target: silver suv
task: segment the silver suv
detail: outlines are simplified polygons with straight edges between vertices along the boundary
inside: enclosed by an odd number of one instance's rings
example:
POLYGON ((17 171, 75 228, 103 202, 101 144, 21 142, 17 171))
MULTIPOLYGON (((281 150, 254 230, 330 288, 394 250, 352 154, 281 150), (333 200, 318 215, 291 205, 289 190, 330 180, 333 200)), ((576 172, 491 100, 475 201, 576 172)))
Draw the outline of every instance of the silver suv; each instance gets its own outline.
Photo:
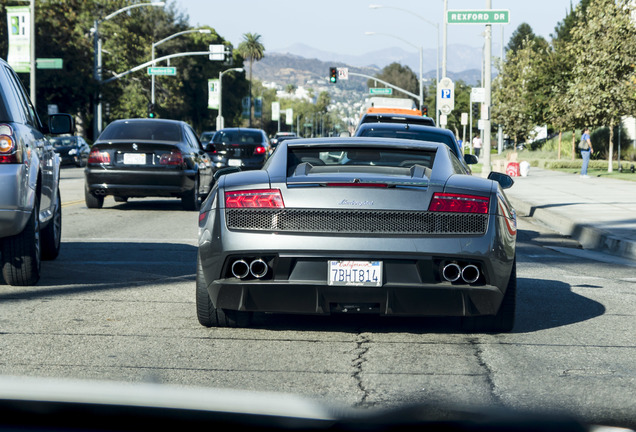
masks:
POLYGON ((48 127, 42 124, 18 77, 8 64, 0 58, 0 246, 2 274, 8 285, 34 285, 40 278, 40 259, 54 260, 59 254, 61 241, 61 201, 59 191, 59 174, 60 160, 45 134, 72 133, 72 118, 66 114, 50 115, 48 127))

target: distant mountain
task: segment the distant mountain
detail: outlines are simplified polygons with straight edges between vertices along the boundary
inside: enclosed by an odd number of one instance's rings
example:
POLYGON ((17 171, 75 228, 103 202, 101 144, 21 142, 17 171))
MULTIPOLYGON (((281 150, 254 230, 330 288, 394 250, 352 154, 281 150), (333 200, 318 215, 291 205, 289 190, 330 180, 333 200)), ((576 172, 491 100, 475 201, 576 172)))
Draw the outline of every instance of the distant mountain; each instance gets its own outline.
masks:
MULTIPOLYGON (((274 82, 284 88, 288 83, 298 86, 310 86, 317 83, 326 84, 326 79, 330 67, 348 67, 350 72, 373 76, 377 75, 383 67, 393 62, 405 64, 394 51, 396 57, 392 57, 387 54, 380 56, 379 51, 375 55, 370 55, 370 59, 378 60, 377 64, 369 64, 365 67, 355 63, 349 63, 337 58, 332 58, 328 61, 308 56, 315 54, 327 56, 328 54, 308 48, 304 56, 287 53, 267 52, 262 60, 254 63, 253 70, 254 76, 258 79, 265 82, 274 82)), ((470 85, 477 85, 481 78, 480 67, 464 70, 458 73, 448 72, 448 76, 455 81, 461 80, 470 85)), ((340 81, 338 87, 344 90, 361 90, 366 91, 367 78, 351 76, 348 81, 340 81)), ((432 68, 424 67, 423 78, 436 78, 437 72, 434 64, 432 68)), ((419 57, 418 66, 415 70, 409 65, 415 73, 419 74, 419 57)))
MULTIPOLYGON (((298 43, 275 52, 281 54, 289 54, 307 58, 313 58, 327 62, 339 62, 350 66, 363 67, 375 67, 381 69, 387 65, 396 62, 407 65, 415 72, 419 73, 419 53, 402 49, 398 47, 394 47, 361 54, 354 54, 346 55, 323 51, 314 48, 303 44, 298 43)), ((447 71, 456 73, 472 69, 480 70, 482 66, 482 49, 457 44, 447 46, 447 71)), ((423 53, 423 71, 435 70, 438 65, 437 58, 438 50, 434 48, 424 48, 423 53)), ((442 53, 440 47, 439 58, 439 66, 441 72, 442 53)), ((497 53, 499 48, 493 44, 493 53, 497 53)))

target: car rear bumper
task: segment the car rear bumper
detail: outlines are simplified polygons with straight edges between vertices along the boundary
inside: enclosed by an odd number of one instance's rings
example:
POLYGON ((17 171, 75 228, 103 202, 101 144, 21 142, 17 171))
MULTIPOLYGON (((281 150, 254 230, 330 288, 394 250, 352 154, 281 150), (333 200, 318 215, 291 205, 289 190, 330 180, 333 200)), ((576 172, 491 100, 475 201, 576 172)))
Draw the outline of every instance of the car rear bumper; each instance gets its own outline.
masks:
MULTIPOLYGON (((341 311, 369 312, 384 315, 427 316, 471 316, 496 314, 500 306, 510 275, 514 258, 514 249, 510 255, 489 251, 487 238, 475 238, 465 242, 472 247, 462 247, 462 241, 447 238, 427 239, 407 239, 415 249, 408 251, 399 251, 399 246, 405 239, 376 239, 352 238, 348 241, 350 249, 328 250, 323 238, 306 238, 294 249, 278 248, 256 249, 257 239, 252 238, 252 243, 245 243, 242 249, 211 253, 211 244, 200 245, 199 253, 208 292, 215 307, 233 310, 311 314, 328 314, 341 311), (382 261, 382 277, 380 286, 332 285, 329 281, 329 260, 382 261), (472 264, 479 269, 479 279, 472 283, 460 279, 451 283, 443 277, 443 268, 449 263, 456 263, 462 268, 472 264), (250 274, 241 279, 232 273, 232 264, 239 259, 249 263, 258 259, 263 260, 268 266, 266 275, 260 278, 250 274), (473 248, 477 243, 484 248, 479 250, 473 248), (454 244, 457 248, 451 251, 448 244, 454 244), (313 245, 313 250, 307 250, 307 245, 313 245)), ((270 238, 271 243, 281 244, 280 240, 275 236, 270 238)))
POLYGON ((168 170, 156 171, 134 170, 117 170, 87 169, 85 173, 86 185, 89 191, 101 195, 115 195, 129 197, 162 196, 169 197, 177 197, 193 188, 197 172, 193 170, 168 170))
POLYGON ((7 164, 0 167, 0 238, 15 235, 22 232, 31 214, 34 205, 35 195, 35 190, 29 186, 24 164, 7 164))

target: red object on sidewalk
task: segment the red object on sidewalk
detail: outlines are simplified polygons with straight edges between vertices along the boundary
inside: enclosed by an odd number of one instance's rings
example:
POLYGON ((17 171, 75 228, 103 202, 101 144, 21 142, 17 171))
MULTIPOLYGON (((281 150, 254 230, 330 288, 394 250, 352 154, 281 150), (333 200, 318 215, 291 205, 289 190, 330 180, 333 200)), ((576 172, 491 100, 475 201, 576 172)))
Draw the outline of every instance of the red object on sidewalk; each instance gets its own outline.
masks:
POLYGON ((506 174, 512 177, 518 177, 520 174, 519 162, 511 162, 507 164, 506 174))

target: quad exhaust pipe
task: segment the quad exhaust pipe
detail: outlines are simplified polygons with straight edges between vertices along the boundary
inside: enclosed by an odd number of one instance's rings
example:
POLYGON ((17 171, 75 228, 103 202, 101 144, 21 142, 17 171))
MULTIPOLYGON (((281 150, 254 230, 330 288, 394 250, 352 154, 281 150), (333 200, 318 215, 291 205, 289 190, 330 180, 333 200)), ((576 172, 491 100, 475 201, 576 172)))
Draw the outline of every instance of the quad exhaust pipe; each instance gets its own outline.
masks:
POLYGON ((442 274, 445 280, 452 282, 456 282, 461 278, 465 282, 470 284, 475 282, 480 278, 480 273, 479 269, 476 265, 470 264, 467 265, 462 268, 456 263, 449 263, 443 267, 442 274))
POLYGON ((233 276, 239 279, 243 279, 250 275, 257 279, 263 278, 269 272, 269 267, 266 262, 259 258, 252 260, 249 264, 246 260, 241 259, 234 261, 231 267, 231 271, 233 276))
POLYGON ((96 195, 100 196, 104 196, 107 195, 107 194, 106 190, 102 189, 96 189, 93 193, 96 195))

